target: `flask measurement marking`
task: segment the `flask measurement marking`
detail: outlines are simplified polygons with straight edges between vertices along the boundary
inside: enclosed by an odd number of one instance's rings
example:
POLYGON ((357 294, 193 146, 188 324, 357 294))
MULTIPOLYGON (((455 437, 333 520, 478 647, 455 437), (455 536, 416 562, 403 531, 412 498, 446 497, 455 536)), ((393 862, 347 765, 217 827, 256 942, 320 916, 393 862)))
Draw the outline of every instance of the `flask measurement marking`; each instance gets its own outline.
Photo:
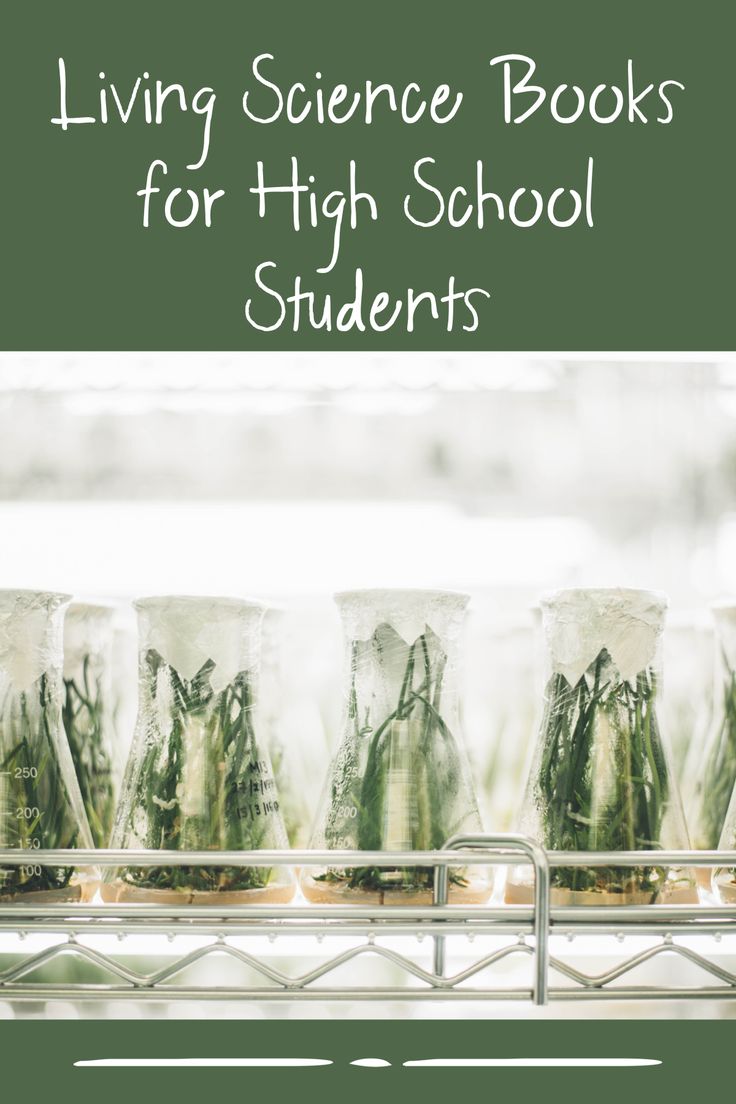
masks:
POLYGON ((41 810, 38 805, 19 805, 17 809, 15 809, 15 817, 19 820, 37 820, 41 815, 41 810))
MULTIPOLYGON (((16 779, 23 779, 25 780, 38 778, 38 768, 35 766, 30 766, 20 767, 21 766, 15 768, 13 774, 16 779)), ((7 774, 11 772, 3 772, 7 774)))
POLYGON ((17 807, 16 812, 16 819, 36 820, 40 817, 41 813, 39 808, 35 806, 25 806, 23 807, 17 807))

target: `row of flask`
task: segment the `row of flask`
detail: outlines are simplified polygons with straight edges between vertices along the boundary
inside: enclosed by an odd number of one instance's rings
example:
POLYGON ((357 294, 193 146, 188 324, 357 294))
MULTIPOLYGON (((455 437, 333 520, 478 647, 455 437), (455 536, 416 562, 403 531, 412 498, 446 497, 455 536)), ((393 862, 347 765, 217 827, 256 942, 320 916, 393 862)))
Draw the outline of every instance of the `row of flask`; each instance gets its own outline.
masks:
MULTIPOLYGON (((288 847, 278 787, 266 746, 258 730, 256 705, 263 605, 234 599, 167 597, 137 601, 139 628, 139 707, 135 734, 116 808, 110 846, 124 849, 257 851, 288 847)), ((553 851, 681 850, 690 846, 679 797, 657 718, 658 660, 666 603, 659 593, 628 590, 565 590, 542 600, 549 670, 542 718, 519 829, 553 851)), ((458 646, 468 597, 447 591, 353 591, 338 596, 347 642, 344 724, 341 742, 331 767, 311 844, 319 850, 404 851, 437 849, 454 834, 483 832, 460 732, 457 681, 458 646)), ((60 663, 65 596, 17 591, 0 594, 0 846, 38 850, 105 843, 89 826, 101 824, 113 797, 94 724, 94 676, 88 644, 76 653, 67 637, 67 667, 77 654, 73 693, 60 663)), ((32 864, 0 869, 0 894, 71 900, 98 890, 108 901, 193 902, 288 901, 296 890, 293 872, 286 867, 126 867, 105 872, 100 885, 93 874, 32 864)), ((619 904, 696 901, 694 872, 659 865, 557 868, 552 876, 555 903, 619 904)), ((429 903, 434 889, 432 868, 327 867, 302 871, 302 888, 308 899, 326 902, 429 903)), ((729 711, 705 771, 704 799, 713 823, 725 821, 721 844, 733 845, 736 806, 725 812, 736 773, 733 675, 729 711)), ((487 901, 492 889, 488 873, 471 866, 450 871, 450 901, 487 901)), ((516 904, 531 900, 532 868, 519 866, 508 873, 505 899, 516 904)), ((715 874, 716 885, 724 900, 736 899, 736 873, 726 867, 715 874)), ((734 657, 723 648, 731 673, 734 657)))

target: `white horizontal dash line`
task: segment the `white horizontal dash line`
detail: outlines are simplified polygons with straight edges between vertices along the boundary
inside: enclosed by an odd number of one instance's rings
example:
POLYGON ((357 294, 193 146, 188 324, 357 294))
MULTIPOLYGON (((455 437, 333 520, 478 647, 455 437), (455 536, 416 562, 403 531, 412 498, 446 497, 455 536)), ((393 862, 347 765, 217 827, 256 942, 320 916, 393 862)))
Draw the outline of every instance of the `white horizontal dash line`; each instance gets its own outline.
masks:
POLYGON ((411 1067, 634 1067, 662 1065, 661 1060, 644 1058, 599 1058, 577 1057, 564 1058, 558 1057, 520 1057, 518 1058, 437 1058, 407 1061, 402 1064, 411 1067))
POLYGON ((74 1067, 244 1067, 304 1067, 333 1065, 332 1061, 327 1059, 309 1058, 228 1057, 222 1058, 202 1057, 204 1058, 103 1058, 74 1061, 74 1067))

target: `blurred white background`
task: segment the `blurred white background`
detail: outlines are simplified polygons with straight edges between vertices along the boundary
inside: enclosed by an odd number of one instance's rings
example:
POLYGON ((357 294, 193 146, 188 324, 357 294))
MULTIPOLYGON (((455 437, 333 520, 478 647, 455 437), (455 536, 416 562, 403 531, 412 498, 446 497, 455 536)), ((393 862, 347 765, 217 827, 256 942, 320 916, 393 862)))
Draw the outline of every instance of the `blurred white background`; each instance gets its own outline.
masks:
POLYGON ((6 580, 125 595, 151 589, 211 590, 214 580, 227 591, 314 595, 347 585, 444 583, 518 589, 532 598, 541 586, 585 580, 652 583, 669 590, 676 607, 698 606, 717 593, 736 589, 734 494, 736 482, 736 363, 535 361, 518 356, 239 354, 114 354, 0 355, 0 495, 5 533, 1 567, 6 580))
POLYGON ((490 827, 510 828, 539 697, 541 672, 530 612, 542 588, 575 584, 652 586, 669 592, 672 608, 665 652, 668 726, 680 769, 693 736, 698 740, 707 719, 710 678, 709 601, 736 593, 736 360, 541 358, 516 355, 334 354, 23 354, 0 355, 0 578, 4 586, 56 588, 89 597, 169 592, 252 594, 276 600, 286 608, 280 712, 282 730, 320 777, 336 735, 339 712, 340 638, 330 592, 354 586, 442 586, 470 590, 473 596, 465 662, 465 727, 490 827))

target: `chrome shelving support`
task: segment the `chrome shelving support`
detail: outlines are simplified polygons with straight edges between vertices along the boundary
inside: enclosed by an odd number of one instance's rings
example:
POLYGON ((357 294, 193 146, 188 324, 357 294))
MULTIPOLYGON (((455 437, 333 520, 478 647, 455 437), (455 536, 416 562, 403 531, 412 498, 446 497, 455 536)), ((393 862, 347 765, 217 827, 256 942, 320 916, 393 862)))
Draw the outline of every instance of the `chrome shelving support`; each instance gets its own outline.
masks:
MULTIPOLYGON (((549 920, 550 900, 549 865, 544 850, 532 841, 522 836, 506 834, 485 836, 456 835, 446 842, 445 849, 453 851, 476 850, 506 855, 506 859, 524 857, 534 866, 534 901, 533 924, 536 964, 533 998, 536 1005, 545 1005, 547 1001, 549 962, 549 920)), ((449 873, 447 864, 435 867, 434 888, 434 905, 443 906, 448 903, 449 873)), ((445 936, 435 936, 434 972, 439 978, 445 974, 445 936)))
POLYGON ((425 866, 435 869, 433 905, 312 905, 300 901, 284 905, 176 905, 37 902, 28 896, 0 902, 0 933, 58 935, 56 944, 24 955, 14 943, 10 966, 0 966, 0 1000, 308 1000, 423 1000, 550 1001, 736 999, 736 906, 699 904, 550 908, 550 872, 560 866, 623 866, 736 867, 736 852, 546 852, 531 840, 519 835, 455 836, 442 850, 421 852, 279 851, 236 852, 84 851, 0 850, 0 867, 33 864, 99 869, 120 866, 276 866, 369 865, 382 867, 425 866), (449 870, 460 865, 489 867, 528 864, 534 868, 534 898, 532 906, 449 904, 449 870), (551 953, 551 939, 597 936, 640 937, 659 940, 596 976, 551 953), (201 936, 211 941, 178 957, 170 948, 156 955, 157 970, 146 974, 86 944, 87 937, 140 935, 201 936), (358 943, 293 977, 274 966, 268 955, 259 955, 252 941, 267 936, 349 940, 358 943), (403 970, 418 986, 319 986, 334 969, 370 953, 403 970), (694 987, 622 984, 627 974, 661 955, 672 955, 707 972, 712 981, 694 987), (256 971, 270 985, 175 984, 175 977, 189 966, 223 953, 256 971), (481 971, 515 955, 534 957, 532 987, 468 986, 481 971), (58 983, 28 980, 41 968, 66 955, 110 975, 110 981, 58 983), (476 960, 451 974, 448 968, 448 939, 462 935, 496 940, 476 960), (431 969, 392 948, 374 943, 377 938, 427 937, 434 941, 431 969), (728 952, 708 957, 694 951, 690 936, 715 940, 733 936, 728 952), (568 982, 563 985, 549 983, 553 971, 568 982), (498 947, 499 938, 516 939, 498 947), (226 941, 238 937, 244 947, 226 941))

